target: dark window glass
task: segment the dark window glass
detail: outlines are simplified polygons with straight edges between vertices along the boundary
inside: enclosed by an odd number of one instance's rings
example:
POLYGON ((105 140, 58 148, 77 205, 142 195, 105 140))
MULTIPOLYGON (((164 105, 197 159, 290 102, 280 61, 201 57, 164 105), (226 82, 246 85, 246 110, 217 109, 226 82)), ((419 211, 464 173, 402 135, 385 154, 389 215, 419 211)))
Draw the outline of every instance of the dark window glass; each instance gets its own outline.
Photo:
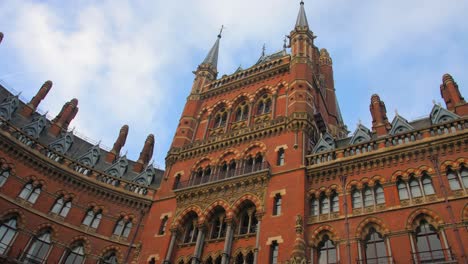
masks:
POLYGON ((368 235, 366 236, 365 245, 365 259, 367 264, 373 264, 388 263, 386 249, 384 240, 381 234, 377 232, 374 228, 370 228, 368 235))
POLYGON ((361 208, 362 206, 362 201, 361 194, 360 190, 356 189, 353 189, 352 194, 352 207, 355 208, 361 208))
POLYGON ((280 194, 276 194, 274 198, 274 204, 273 211, 273 215, 279 215, 281 214, 282 198, 280 194))
POLYGON ((278 262, 279 245, 278 245, 277 241, 273 241, 270 247, 270 264, 277 264, 278 262))
POLYGON ((432 263, 436 261, 444 261, 445 259, 438 233, 436 231, 434 227, 423 220, 417 228, 416 231, 416 239, 418 258, 421 263, 432 263))
POLYGON ((165 215, 161 222, 158 234, 160 235, 164 235, 165 233, 168 220, 168 217, 166 216, 165 215))
POLYGON ((25 254, 24 262, 29 263, 42 263, 46 258, 50 248, 50 241, 51 235, 50 231, 46 231, 33 240, 28 250, 26 256, 25 254))
POLYGON ((431 178, 427 175, 424 175, 422 178, 422 182, 423 188, 425 195, 431 195, 435 193, 432 183, 432 182, 431 178))
POLYGON ((7 250, 14 238, 17 232, 17 219, 14 217, 3 222, 0 227, 0 255, 1 255, 5 254, 7 250))
POLYGON ((280 166, 284 165, 285 159, 285 150, 282 148, 281 147, 278 151, 277 156, 278 154, 277 161, 277 165, 280 166))
POLYGON ((114 251, 110 251, 112 252, 109 252, 101 259, 100 264, 118 264, 118 260, 115 252, 114 251))
POLYGON ((333 242, 329 239, 328 235, 325 235, 322 239, 318 246, 318 263, 321 264, 333 264, 337 263, 336 248, 333 242))
POLYGON ((450 170, 447 172, 447 176, 451 190, 457 190, 461 189, 461 186, 458 177, 454 171, 450 170))
POLYGON ((83 263, 84 259, 84 248, 82 244, 74 246, 69 252, 64 262, 64 264, 79 264, 83 263))
POLYGON ((409 182, 410 188, 411 193, 412 197, 421 197, 422 195, 422 194, 418 180, 414 178, 411 178, 409 182))
POLYGON ((397 183, 397 187, 400 200, 405 200, 409 199, 409 196, 406 184, 403 180, 399 179, 397 183))

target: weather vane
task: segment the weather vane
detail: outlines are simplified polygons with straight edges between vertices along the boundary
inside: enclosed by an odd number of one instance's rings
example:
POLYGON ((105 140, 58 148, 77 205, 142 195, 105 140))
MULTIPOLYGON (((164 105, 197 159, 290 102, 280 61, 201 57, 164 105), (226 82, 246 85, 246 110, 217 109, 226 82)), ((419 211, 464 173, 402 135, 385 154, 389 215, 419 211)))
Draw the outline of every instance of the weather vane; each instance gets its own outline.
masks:
POLYGON ((265 56, 266 45, 264 44, 263 43, 262 52, 262 56, 265 56))
POLYGON ((224 28, 224 25, 222 25, 220 29, 220 31, 218 37, 221 38, 221 35, 224 28))

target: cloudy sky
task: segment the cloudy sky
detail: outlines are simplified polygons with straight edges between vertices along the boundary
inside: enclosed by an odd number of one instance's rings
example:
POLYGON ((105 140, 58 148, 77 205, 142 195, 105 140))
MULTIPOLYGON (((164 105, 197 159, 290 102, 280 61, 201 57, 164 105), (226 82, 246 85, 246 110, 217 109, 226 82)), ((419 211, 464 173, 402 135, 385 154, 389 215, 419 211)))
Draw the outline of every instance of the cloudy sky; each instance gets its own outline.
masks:
MULTIPOLYGON (((55 85, 39 107, 54 117, 65 102, 75 97, 79 99, 79 113, 71 125, 80 133, 111 147, 123 123, 131 126, 125 149, 131 159, 137 159, 146 136, 152 132, 156 138, 154 162, 164 168, 164 159, 193 80, 192 72, 203 59, 215 40, 220 26, 225 24, 218 64, 220 75, 232 73, 240 64, 244 69, 256 62, 265 43, 267 54, 282 49, 284 35, 290 32, 294 25, 300 1, 284 0, 197 0, 167 1, 119 0, 41 1, 0 0, 0 30, 6 35, 0 47, 0 82, 11 90, 21 92, 24 100, 30 100, 45 80, 51 79, 55 85)), ((433 101, 442 102, 439 90, 442 75, 447 72, 452 74, 458 83, 462 93, 468 96, 468 24, 466 20, 468 1, 464 0, 364 0, 360 1, 338 0, 306 0, 305 6, 310 26, 317 36, 316 45, 329 50, 334 62, 335 84, 344 119, 350 130, 354 130, 358 120, 370 127, 369 103, 371 94, 378 93, 385 102, 391 120, 397 108, 399 114, 410 120, 429 114, 433 101)))

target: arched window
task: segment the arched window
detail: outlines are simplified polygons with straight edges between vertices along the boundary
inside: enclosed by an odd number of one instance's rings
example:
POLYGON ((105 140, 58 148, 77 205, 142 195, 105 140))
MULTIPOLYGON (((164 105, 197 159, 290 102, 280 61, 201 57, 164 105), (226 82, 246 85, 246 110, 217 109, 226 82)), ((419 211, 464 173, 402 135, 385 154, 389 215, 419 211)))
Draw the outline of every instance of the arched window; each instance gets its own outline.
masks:
POLYGON ((337 253, 335 244, 330 239, 328 235, 324 235, 322 239, 318 245, 317 252, 318 260, 318 264, 333 264, 337 263, 337 253))
POLYGON ((364 193, 364 207, 374 206, 374 198, 372 190, 369 186, 365 185, 363 193, 364 193))
POLYGON ((411 196, 414 198, 423 196, 422 195, 422 194, 420 186, 418 181, 415 177, 411 177, 409 183, 411 194, 411 196))
POLYGON ((118 264, 118 259, 115 251, 108 251, 100 260, 100 264, 118 264))
POLYGON ((236 257, 235 264, 243 264, 244 262, 244 257, 242 253, 239 253, 236 257))
POLYGON ((253 167, 254 163, 254 159, 252 157, 248 157, 245 161, 244 169, 244 173, 248 173, 252 172, 253 167))
POLYGON ((335 192, 337 191, 333 191, 330 197, 331 207, 330 205, 331 212, 339 212, 339 198, 337 193, 335 192))
POLYGON ((226 233, 226 226, 227 228, 225 221, 226 214, 225 209, 219 206, 214 209, 214 211, 212 217, 210 221, 210 236, 208 236, 212 239, 219 239, 225 237, 226 233))
POLYGON ((245 264, 254 264, 254 255, 251 250, 250 252, 248 252, 246 256, 246 260, 245 264))
POLYGON ((195 242, 198 234, 198 229, 196 225, 197 225, 198 218, 196 214, 192 213, 186 221, 185 224, 184 234, 183 241, 185 243, 191 243, 195 242))
POLYGON ((7 180, 10 174, 10 169, 6 168, 2 168, 1 170, 0 168, 0 187, 4 185, 4 184, 7 180))
POLYGON ((36 237, 33 240, 30 244, 26 254, 25 255, 23 261, 27 263, 43 263, 46 259, 48 254, 51 247, 51 234, 50 230, 46 230, 41 233, 36 237))
POLYGON ((385 204, 385 198, 384 191, 382 186, 378 181, 374 187, 375 199, 377 204, 385 204))
MULTIPOLYGON (((222 262, 222 257, 220 256, 218 256, 215 260, 214 264, 221 264, 222 262)), ((253 263, 254 262, 250 263, 253 264, 253 263)))
POLYGON ((225 126, 227 119, 227 110, 224 108, 221 109, 221 110, 216 113, 213 126, 214 128, 223 127, 225 126))
POLYGON ((261 154, 257 154, 255 159, 254 162, 254 171, 257 171, 262 169, 263 157, 261 154))
POLYGON ((460 171, 460 175, 462 179, 462 182, 465 188, 468 188, 468 169, 463 166, 460 171))
POLYGON ((84 247, 82 243, 81 243, 74 246, 70 249, 68 250, 67 255, 64 262, 62 263, 67 264, 79 264, 83 263, 84 259, 84 253, 85 255, 84 248, 84 247))
POLYGON ((34 204, 37 200, 37 199, 41 192, 41 186, 39 185, 35 187, 31 184, 33 183, 27 183, 22 190, 19 195, 19 199, 20 198, 27 201, 32 204, 34 204))
POLYGON ((213 260, 211 256, 209 256, 204 263, 207 264, 213 264, 213 260))
POLYGON ((102 210, 98 210, 97 212, 94 212, 93 208, 90 208, 87 212, 87 213, 84 219, 83 220, 82 224, 86 226, 90 226, 90 227, 95 229, 98 228, 100 221, 102 217, 102 210))
POLYGON ((277 193, 274 198, 273 209, 273 215, 275 215, 276 216, 281 214, 282 198, 281 194, 277 193))
POLYGON ((179 174, 177 174, 174 180, 173 188, 172 188, 173 190, 177 189, 180 183, 181 177, 181 175, 179 174))
POLYGON ((17 231, 17 219, 16 217, 12 217, 2 222, 0 228, 0 255, 4 255, 14 239, 16 235, 17 231))
POLYGON ((416 229, 416 233, 417 255, 420 263, 432 263, 438 261, 444 261, 445 259, 444 253, 442 247, 439 236, 434 227, 424 220, 422 220, 419 225, 416 229))
POLYGON ((362 206, 362 200, 361 191, 355 188, 353 188, 352 193, 352 207, 355 208, 361 208, 362 206))
POLYGON ((365 252, 365 259, 368 264, 388 263, 388 258, 385 243, 383 238, 381 234, 376 231, 375 228, 371 227, 366 237, 364 242, 365 252))
POLYGON ((127 221, 123 218, 121 218, 116 224, 115 229, 114 227, 114 232, 113 234, 117 236, 125 237, 125 238, 129 236, 131 229, 133 225, 132 223, 132 219, 128 219, 127 221))
POLYGON ((248 119, 249 111, 249 107, 245 101, 244 101, 237 107, 236 112, 235 121, 237 122, 241 121, 246 120, 248 119))
POLYGON ((277 153, 277 166, 283 166, 285 161, 285 152, 284 148, 280 148, 277 153))
POLYGON ((227 175, 229 177, 231 177, 235 175, 235 173, 237 165, 235 160, 231 160, 229 164, 227 175))
POLYGON ((271 244, 270 247, 270 264, 277 264, 278 262, 279 245, 275 239, 271 244))
POLYGON ((168 220, 168 216, 167 215, 162 219, 159 230, 158 235, 163 235, 165 234, 168 220))
POLYGON ((424 194, 427 195, 431 195, 435 193, 432 183, 431 177, 429 175, 425 174, 422 178, 422 182, 424 194))
POLYGON ((65 201, 63 197, 59 197, 56 201, 51 210, 51 213, 59 215, 63 217, 66 217, 72 205, 71 200, 65 201))
POLYGON ((409 199, 409 195, 406 183, 400 178, 399 178, 397 182, 397 187, 400 201, 401 200, 405 200, 409 199))
POLYGON ((261 115, 269 113, 271 110, 271 100, 268 96, 267 94, 264 94, 259 100, 257 104, 257 115, 261 115))
POLYGON ((320 214, 328 214, 330 209, 329 204, 329 197, 327 197, 323 192, 320 197, 320 214))
POLYGON ((319 207, 318 200, 314 197, 312 197, 310 201, 310 214, 313 216, 318 216, 319 214, 319 207))
POLYGON ((447 172, 447 178, 449 182, 450 188, 452 190, 457 190, 461 189, 461 186, 457 175, 456 172, 450 169, 447 172))
POLYGON ((253 205, 248 205, 250 206, 245 206, 241 212, 240 213, 239 233, 240 235, 245 234, 255 233, 256 231, 256 226, 258 222, 258 221, 255 214, 256 213, 255 206, 253 205))

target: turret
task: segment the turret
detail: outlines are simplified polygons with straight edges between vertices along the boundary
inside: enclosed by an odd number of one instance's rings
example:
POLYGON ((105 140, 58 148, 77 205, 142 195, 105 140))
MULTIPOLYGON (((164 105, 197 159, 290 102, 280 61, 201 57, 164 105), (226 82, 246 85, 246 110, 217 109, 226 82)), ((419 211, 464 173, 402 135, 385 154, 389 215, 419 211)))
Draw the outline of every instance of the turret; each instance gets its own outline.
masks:
POLYGON ((380 98, 377 94, 373 94, 371 98, 370 110, 372 117, 372 131, 376 133, 378 137, 387 135, 391 127, 386 114, 386 108, 384 102, 380 100, 380 98))
POLYGON ((24 106, 20 114, 24 116, 24 117, 28 117, 32 115, 36 110, 41 101, 44 99, 52 87, 53 84, 52 81, 48 80, 41 87, 37 93, 31 100, 28 104, 24 106))
POLYGON ((62 130, 66 131, 69 125, 69 123, 73 120, 76 115, 78 111, 78 100, 75 98, 69 102, 65 103, 60 112, 52 121, 52 125, 49 130, 50 133, 55 136, 58 136, 62 130))
POLYGON ((330 118, 329 123, 336 125, 339 123, 337 109, 336 98, 333 75, 332 60, 327 50, 325 49, 320 49, 320 55, 319 60, 320 72, 323 76, 324 80, 323 84, 325 85, 326 103, 328 111, 331 114, 332 118, 330 118))
POLYGON ((128 125, 123 125, 120 130, 118 137, 115 142, 112 149, 108 154, 106 158, 106 162, 110 163, 114 162, 115 158, 120 154, 121 149, 125 144, 129 129, 128 125))
POLYGON ((461 95, 457 84, 453 78, 450 74, 443 74, 443 82, 440 86, 441 95, 445 102, 447 109, 461 116, 468 115, 468 107, 464 99, 461 95))
POLYGON ((144 167, 148 165, 149 162, 153 155, 154 143, 155 143, 154 136, 153 134, 149 134, 147 138, 144 145, 139 157, 139 158, 135 164, 133 170, 138 173, 142 171, 144 167))
POLYGON ((291 51, 293 58, 307 58, 311 60, 313 59, 314 48, 314 41, 315 37, 309 27, 304 7, 304 3, 302 0, 300 3, 300 8, 296 22, 294 30, 290 34, 290 39, 291 51))

